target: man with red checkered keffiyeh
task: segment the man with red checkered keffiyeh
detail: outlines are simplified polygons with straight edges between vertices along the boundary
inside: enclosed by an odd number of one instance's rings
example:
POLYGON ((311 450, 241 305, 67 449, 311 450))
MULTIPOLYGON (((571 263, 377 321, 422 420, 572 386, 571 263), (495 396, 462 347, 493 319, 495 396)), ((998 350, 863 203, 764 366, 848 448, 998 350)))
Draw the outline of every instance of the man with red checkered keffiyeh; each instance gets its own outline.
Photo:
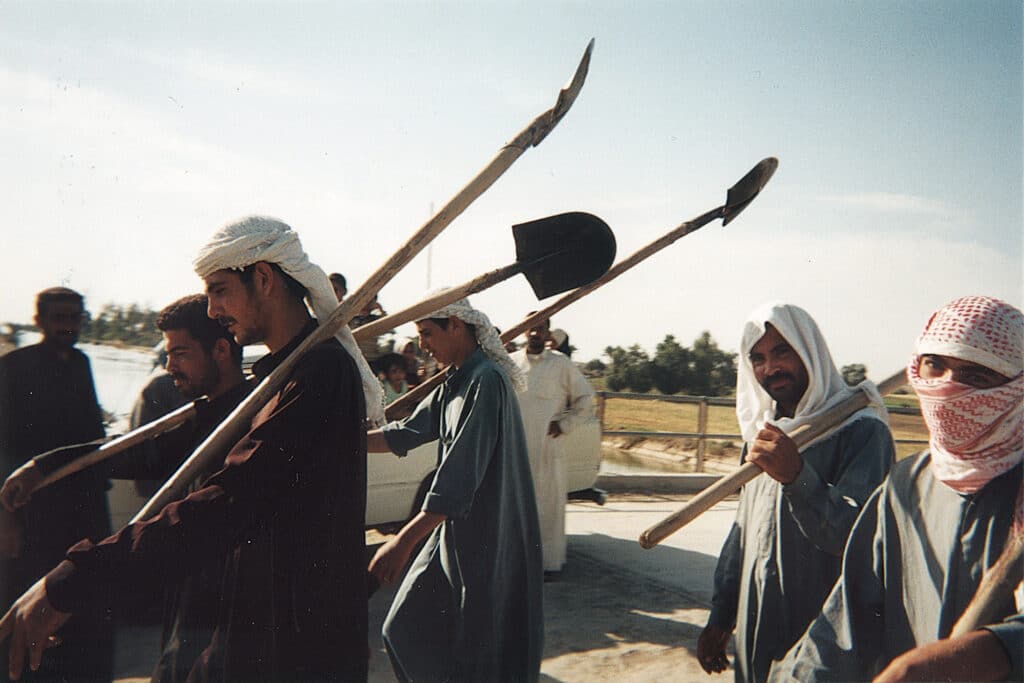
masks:
POLYGON ((1022 464, 1024 457, 1024 315, 1015 307, 993 298, 974 296, 956 299, 933 314, 920 337, 908 368, 908 379, 918 395, 930 435, 929 450, 898 463, 867 504, 852 531, 843 559, 843 573, 820 614, 786 657, 772 668, 771 681, 854 680, 1021 680, 1024 676, 1024 611, 1013 594, 998 597, 995 621, 965 635, 949 638, 950 632, 977 590, 983 574, 997 561, 1010 534, 1021 532, 1022 464))

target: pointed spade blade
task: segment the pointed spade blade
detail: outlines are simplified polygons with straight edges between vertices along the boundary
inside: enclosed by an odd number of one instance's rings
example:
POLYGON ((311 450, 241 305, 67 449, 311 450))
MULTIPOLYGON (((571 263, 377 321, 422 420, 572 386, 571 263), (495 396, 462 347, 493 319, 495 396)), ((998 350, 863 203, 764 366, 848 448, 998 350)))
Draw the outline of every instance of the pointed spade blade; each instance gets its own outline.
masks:
POLYGON ((723 226, 735 219, 757 196, 771 178, 778 166, 778 160, 774 157, 769 157, 762 160, 732 187, 728 190, 726 203, 723 213, 723 226))

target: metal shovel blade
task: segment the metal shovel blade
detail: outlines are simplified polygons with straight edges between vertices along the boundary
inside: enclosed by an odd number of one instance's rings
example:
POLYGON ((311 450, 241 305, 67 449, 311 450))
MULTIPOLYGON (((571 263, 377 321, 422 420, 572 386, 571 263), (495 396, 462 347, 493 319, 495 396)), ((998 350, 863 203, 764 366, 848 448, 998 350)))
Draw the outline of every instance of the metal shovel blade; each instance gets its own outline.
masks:
POLYGON ((778 159, 774 157, 769 157, 762 160, 732 187, 728 190, 726 203, 723 213, 723 226, 735 219, 760 192, 772 177, 778 166, 778 159))
POLYGON ((582 212, 569 212, 513 226, 517 262, 537 297, 541 299, 587 284, 602 276, 614 261, 616 250, 615 238, 609 226, 601 219, 591 214, 582 212))

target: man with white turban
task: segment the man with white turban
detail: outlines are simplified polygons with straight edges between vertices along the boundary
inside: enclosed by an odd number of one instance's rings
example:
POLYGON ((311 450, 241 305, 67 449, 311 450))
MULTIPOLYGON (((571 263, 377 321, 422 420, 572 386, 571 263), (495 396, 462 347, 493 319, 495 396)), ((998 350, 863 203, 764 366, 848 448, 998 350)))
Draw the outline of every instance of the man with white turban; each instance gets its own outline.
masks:
POLYGON ((419 404, 411 416, 368 435, 368 450, 403 455, 420 444, 438 439, 439 465, 420 512, 395 537, 378 549, 369 569, 384 584, 399 579, 415 546, 427 539, 400 586, 384 624, 383 634, 396 676, 402 681, 537 681, 539 674, 543 640, 542 573, 539 531, 523 426, 515 391, 523 386, 523 375, 507 355, 488 317, 462 299, 417 322, 422 347, 441 364, 451 364, 450 376, 419 404))
POLYGON ((996 599, 990 624, 956 638, 947 637, 978 588, 981 578, 1001 554, 1009 534, 1023 533, 1021 461, 1024 456, 1024 315, 1013 306, 991 297, 971 296, 955 300, 931 315, 908 366, 907 377, 918 395, 930 435, 929 449, 894 466, 886 482, 872 495, 853 530, 844 554, 842 574, 821 613, 785 659, 772 667, 773 681, 856 680, 896 681, 907 680, 1022 680, 1024 676, 1024 615, 1010 591, 996 599))
MULTIPOLYGON (((11 672, 19 675, 27 649, 33 663, 38 662, 50 633, 72 613, 132 606, 189 576, 204 572, 222 577, 211 638, 195 661, 164 671, 166 680, 234 681, 238 680, 365 681, 367 674, 367 598, 364 531, 366 484, 365 429, 367 400, 379 400, 380 385, 370 376, 375 392, 364 393, 359 370, 365 364, 347 340, 330 339, 313 347, 298 361, 283 386, 252 419, 248 432, 226 455, 224 466, 190 495, 163 508, 155 518, 128 526, 99 544, 83 541, 70 549, 65 560, 19 600, 0 624, 0 637, 12 629, 11 672)), ((266 377, 317 327, 303 300, 308 295, 318 316, 329 314, 328 302, 337 303, 326 276, 309 263, 294 232, 285 224, 271 218, 251 217, 223 227, 195 260, 196 270, 206 283, 210 315, 226 327, 240 345, 262 340, 272 352, 252 368, 258 381, 266 377)))
POLYGON ((737 383, 737 416, 745 442, 744 458, 759 465, 766 473, 743 487, 736 519, 721 552, 715 574, 711 614, 697 646, 698 661, 709 674, 723 671, 727 665, 725 650, 731 631, 736 630, 735 680, 764 681, 772 661, 782 657, 816 615, 839 574, 842 549, 862 504, 885 476, 894 458, 894 446, 880 395, 870 382, 849 388, 837 370, 816 323, 804 310, 788 304, 769 304, 752 312, 743 331, 737 383), (872 403, 799 451, 790 435, 857 391, 868 391, 872 403))

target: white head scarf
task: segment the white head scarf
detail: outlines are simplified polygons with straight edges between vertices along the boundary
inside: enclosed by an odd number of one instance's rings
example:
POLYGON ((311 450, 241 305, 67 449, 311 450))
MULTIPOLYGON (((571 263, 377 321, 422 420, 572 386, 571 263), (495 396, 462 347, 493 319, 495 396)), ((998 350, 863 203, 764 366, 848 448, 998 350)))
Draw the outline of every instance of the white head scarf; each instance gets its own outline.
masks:
POLYGON ((871 404, 814 440, 809 445, 824 440, 853 420, 868 416, 887 422, 887 415, 881 397, 873 383, 864 380, 855 389, 848 386, 834 364, 826 343, 816 323, 807 312, 797 306, 773 302, 761 306, 751 313, 744 327, 740 348, 738 373, 736 410, 744 440, 748 442, 752 441, 765 423, 773 423, 789 435, 802 424, 811 422, 827 410, 849 397, 859 389, 868 393, 871 404), (765 333, 767 324, 771 324, 796 352, 808 373, 808 386, 798 404, 793 417, 775 418, 776 409, 775 402, 756 379, 749 355, 752 348, 765 333))
MULTIPOLYGON (((426 316, 422 319, 433 319, 455 317, 474 327, 477 343, 485 354, 505 371, 517 392, 526 391, 526 376, 511 358, 505 349, 498 334, 486 314, 472 307, 468 298, 462 298, 426 316)), ((446 290, 442 289, 430 294, 433 296, 446 290)))
MULTIPOLYGON (((339 304, 329 280, 322 269, 308 260, 297 235, 288 225, 277 219, 261 216, 250 216, 226 225, 216 232, 195 258, 193 264, 196 273, 203 279, 217 270, 228 269, 239 270, 261 261, 277 264, 282 270, 306 288, 310 304, 317 319, 325 321, 339 304)), ((356 363, 364 392, 368 420, 374 427, 384 423, 383 390, 359 349, 348 326, 344 324, 335 336, 356 363)))

